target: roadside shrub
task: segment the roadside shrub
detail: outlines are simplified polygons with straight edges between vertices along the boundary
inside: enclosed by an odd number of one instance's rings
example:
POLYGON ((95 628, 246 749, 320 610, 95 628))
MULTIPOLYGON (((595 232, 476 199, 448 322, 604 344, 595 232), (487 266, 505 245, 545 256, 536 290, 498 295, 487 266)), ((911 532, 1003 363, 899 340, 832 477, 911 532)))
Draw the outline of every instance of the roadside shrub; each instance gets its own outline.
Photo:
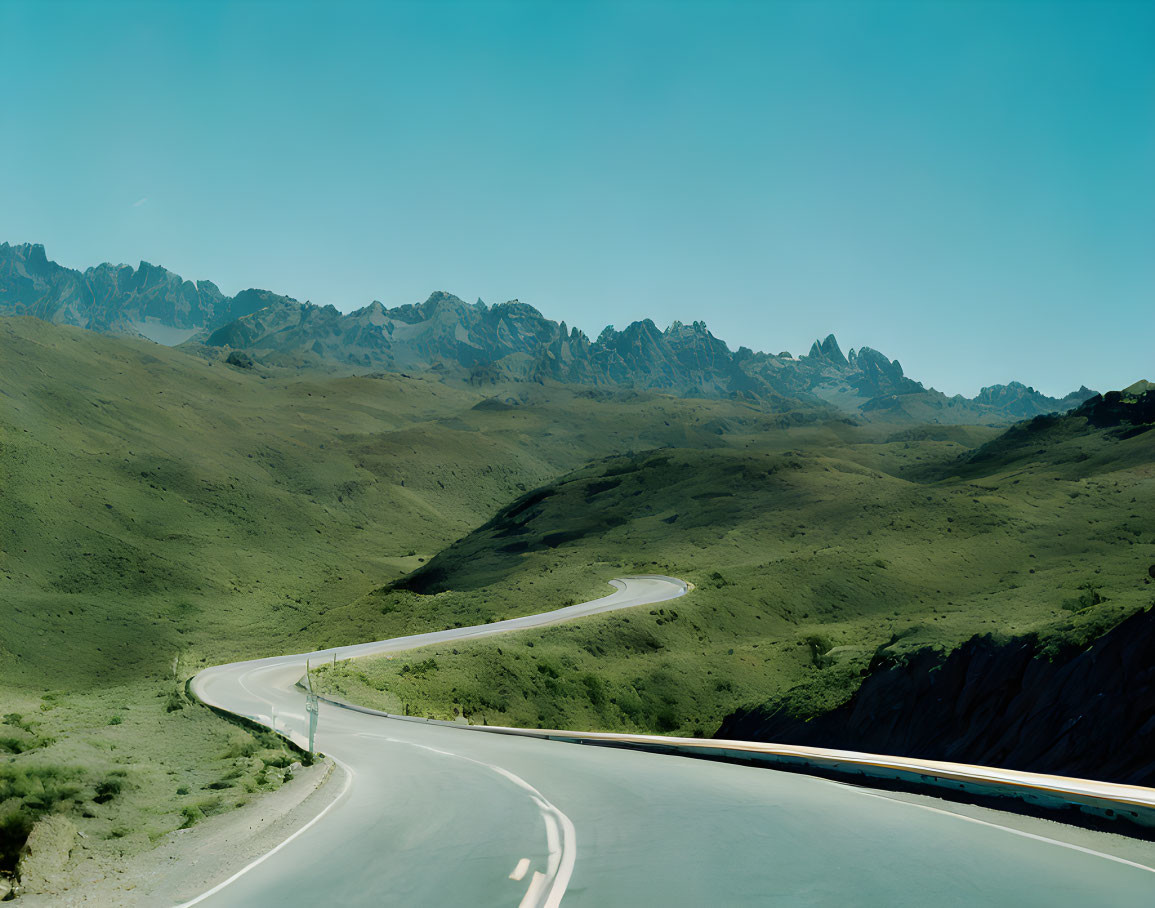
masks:
POLYGON ((0 870, 11 873, 15 868, 20 852, 36 820, 63 802, 73 800, 81 794, 83 773, 77 768, 53 766, 28 767, 5 765, 0 767, 0 870))
POLYGON ((401 667, 401 674, 411 673, 415 675, 424 675, 438 670, 438 665, 435 659, 431 658, 421 662, 415 663, 411 665, 407 664, 401 667))
POLYGON ((31 723, 25 721, 21 713, 8 713, 3 716, 3 724, 18 728, 30 733, 33 731, 31 723))
POLYGON ((243 757, 250 757, 255 755, 260 748, 258 741, 251 736, 246 734, 237 734, 232 738, 228 747, 224 753, 224 757, 232 759, 243 757))
POLYGON ((11 736, 0 736, 0 753, 18 754, 22 753, 31 748, 28 739, 11 736))
POLYGON ((218 814, 228 809, 220 797, 213 797, 200 802, 196 805, 202 815, 206 817, 218 814))
POLYGON ((606 701, 606 697, 602 680, 596 675, 592 673, 587 673, 581 676, 580 680, 585 689, 587 697, 593 706, 599 708, 603 706, 606 701))
POLYGON ((96 785, 95 794, 92 800, 96 803, 101 804, 105 803, 111 800, 122 792, 124 785, 124 780, 120 774, 114 774, 102 780, 96 785))
POLYGON ((655 724, 659 732, 669 732, 678 728, 680 721, 675 711, 669 707, 663 707, 657 711, 654 717, 655 724))
POLYGON ((827 658, 827 655, 833 647, 832 642, 825 636, 815 634, 806 636, 804 643, 809 647, 812 664, 819 668, 823 668, 830 664, 831 660, 827 658))
POLYGON ((1076 597, 1065 599, 1062 605, 1064 609, 1070 611, 1078 611, 1098 605, 1109 600, 1100 593, 1101 585, 1088 581, 1079 585, 1080 594, 1076 597))

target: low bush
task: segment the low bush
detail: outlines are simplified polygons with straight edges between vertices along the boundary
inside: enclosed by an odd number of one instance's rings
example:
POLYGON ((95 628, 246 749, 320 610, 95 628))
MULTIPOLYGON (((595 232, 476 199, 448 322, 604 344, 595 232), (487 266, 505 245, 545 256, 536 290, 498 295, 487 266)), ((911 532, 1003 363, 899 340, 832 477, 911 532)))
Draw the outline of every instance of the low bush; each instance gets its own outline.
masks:
POLYGON ((20 851, 37 819, 63 803, 79 799, 84 790, 83 773, 75 768, 52 766, 38 766, 30 767, 8 765, 0 767, 0 871, 11 872, 15 870, 20 851))

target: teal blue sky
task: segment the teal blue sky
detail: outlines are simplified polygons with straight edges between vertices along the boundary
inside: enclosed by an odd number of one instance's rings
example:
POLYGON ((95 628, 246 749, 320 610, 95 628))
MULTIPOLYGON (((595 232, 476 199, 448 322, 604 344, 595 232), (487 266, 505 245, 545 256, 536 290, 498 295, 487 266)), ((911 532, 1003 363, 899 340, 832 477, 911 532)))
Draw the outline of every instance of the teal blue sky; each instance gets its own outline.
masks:
POLYGON ((730 345, 805 353, 812 339, 834 331, 844 348, 866 344, 898 358, 912 376, 954 394, 1013 379, 1059 394, 1085 383, 1105 390, 1155 373, 1155 4, 1147 2, 793 3, 65 3, 0 1, 0 70, 4 87, 0 144, 0 240, 46 243, 50 257, 70 266, 146 260, 234 292, 254 285, 348 310, 378 299, 389 305, 422 300, 434 288, 492 302, 516 297, 595 336, 606 323, 702 319, 730 345))

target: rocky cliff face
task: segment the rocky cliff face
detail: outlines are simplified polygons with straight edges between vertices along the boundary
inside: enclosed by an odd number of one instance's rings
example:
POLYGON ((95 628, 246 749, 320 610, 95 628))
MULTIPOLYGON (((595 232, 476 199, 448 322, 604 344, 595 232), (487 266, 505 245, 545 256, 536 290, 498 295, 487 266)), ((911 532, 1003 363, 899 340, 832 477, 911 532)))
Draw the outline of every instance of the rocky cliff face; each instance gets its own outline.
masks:
POLYGON ((317 306, 261 290, 247 290, 228 298, 210 281, 191 282, 143 261, 139 267, 103 265, 80 272, 49 262, 41 245, 0 246, 0 314, 24 314, 104 332, 129 333, 144 331, 145 322, 197 332, 212 346, 263 354, 305 354, 357 368, 396 370, 438 370, 480 384, 513 381, 548 381, 651 390, 691 397, 744 397, 770 406, 827 405, 870 419, 948 423, 1001 423, 1070 408, 1093 394, 1085 388, 1062 399, 1049 398, 1021 384, 987 387, 976 399, 950 398, 905 376, 901 364, 866 346, 844 354, 833 334, 813 344, 807 356, 774 355, 741 348, 734 353, 701 322, 675 323, 663 330, 649 319, 618 329, 607 327, 596 340, 545 317, 533 307, 515 300, 490 307, 480 301, 470 304, 446 292, 433 293, 424 303, 388 308, 378 301, 345 315, 331 306, 317 306))
POLYGON ((859 692, 843 706, 818 717, 799 717, 780 707, 740 711, 724 719, 716 737, 824 747, 986 765, 1149 786, 1155 781, 1155 609, 1133 615, 1088 648, 1044 655, 1044 645, 1034 636, 999 643, 989 636, 975 637, 945 658, 934 650, 923 650, 895 665, 878 656, 859 692))

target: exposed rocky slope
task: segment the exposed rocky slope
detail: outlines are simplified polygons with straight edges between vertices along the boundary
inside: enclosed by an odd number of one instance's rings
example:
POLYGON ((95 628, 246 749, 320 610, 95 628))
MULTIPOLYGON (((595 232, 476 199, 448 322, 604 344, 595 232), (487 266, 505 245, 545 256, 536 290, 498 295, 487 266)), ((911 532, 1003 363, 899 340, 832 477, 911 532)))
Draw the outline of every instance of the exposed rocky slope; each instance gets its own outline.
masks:
POLYGON ((745 398, 778 408, 822 402, 867 419, 955 424, 1001 423, 1071 408, 1094 393, 1085 388, 1057 400, 1018 383, 985 388, 975 399, 945 395, 905 376, 900 363, 866 346, 844 355, 833 335, 814 343, 807 355, 766 354, 743 347, 734 352, 699 321, 687 325, 677 321, 662 331, 649 318, 618 330, 609 325, 595 341, 517 300, 490 306, 437 291, 421 304, 387 308, 378 301, 345 315, 332 306, 317 306, 261 290, 247 290, 228 298, 210 281, 192 282, 143 261, 139 268, 104 264, 81 273, 49 261, 41 245, 0 246, 0 314, 28 315, 108 333, 140 333, 171 344, 198 332, 209 346, 247 351, 255 357, 281 355, 341 364, 357 369, 438 371, 482 386, 510 381, 564 383, 653 390, 686 397, 745 398), (180 329, 184 334, 160 336, 160 331, 180 329))
MULTIPOLYGON (((973 637, 990 632, 1031 646, 1018 656, 1055 655, 1057 662, 1151 605, 1155 587, 1147 583, 1155 557, 1155 440, 1143 397, 1111 394, 1064 418, 1031 420, 992 443, 993 429, 902 429, 840 422, 775 428, 768 413, 757 422, 710 421, 723 430, 714 445, 651 451, 597 461, 530 491, 405 576, 365 597, 365 608, 394 614, 452 603, 480 603, 497 617, 505 605, 591 594, 578 581, 659 570, 694 583, 696 591, 682 600, 519 636, 518 641, 458 642, 405 658, 364 662, 334 673, 344 696, 377 708, 447 718, 463 714, 491 724, 710 735, 726 715, 753 704, 767 704, 740 733, 763 738, 758 720, 770 714, 800 736, 855 695, 866 677, 908 663, 868 701, 859 724, 832 723, 831 744, 896 752, 915 745, 937 746, 954 734, 975 760, 1003 758, 993 747, 1023 715, 1039 666, 986 667, 982 657, 963 658, 973 637), (957 672, 936 667, 955 649, 957 672), (989 442, 979 460, 973 456, 979 440, 989 442)), ((1141 643, 1104 672, 1107 695, 1140 715, 1145 662, 1141 643)), ((1075 669, 1054 681, 1064 693, 1047 715, 1069 707, 1073 718, 1092 708, 1076 699, 1098 676, 1075 669)), ((1035 761, 1033 731, 1010 756, 1035 761)))
POLYGON ((1116 470, 1148 462, 1155 450, 1155 386, 1142 380, 1121 392, 1115 391, 1093 396, 1065 415, 1044 415, 1019 423, 965 457, 949 471, 966 475, 986 475, 1024 465, 1047 465, 1062 477, 1073 478, 1095 469, 1116 470), (1119 444, 1132 439, 1144 439, 1140 444, 1119 444))
MULTIPOLYGON (((877 650, 859 690, 842 706, 817 714, 798 708, 792 696, 728 715, 716 736, 984 764, 1146 785, 1155 783, 1155 609, 1138 612, 1086 647, 1086 629, 1097 625, 1096 610, 1109 600, 1100 587, 1102 559, 1085 550, 1082 560, 1095 570, 1061 606, 1071 615, 1048 632, 1000 640, 990 635, 975 636, 948 655, 933 647, 905 650, 901 634, 877 650)), ((946 470, 994 490, 1007 482, 1014 486, 1033 470, 1062 483, 1074 483, 1068 497, 1109 492, 1130 503, 1128 522, 1108 537, 1115 548, 1149 554, 1150 565, 1135 572, 1131 582, 1140 602, 1151 602, 1155 584, 1155 529, 1148 500, 1155 450, 1155 387, 1140 381, 1124 391, 1097 395, 1065 417, 1039 417, 1012 428, 946 470), (1090 484, 1093 477, 1114 478, 1090 484), (1124 476, 1131 488, 1118 487, 1124 476)), ((814 665, 821 672, 833 657, 816 637, 811 644, 814 665)), ((1088 540, 1098 532, 1094 518, 1080 534, 1088 540)), ((1055 540, 1071 533, 1055 526, 1055 540)))
POLYGON ((768 741, 988 765, 1149 786, 1155 783, 1155 667, 1149 655, 1155 650, 1155 610, 1134 615, 1084 650, 1074 649, 1049 657, 1035 635, 999 642, 990 635, 977 636, 947 656, 926 648, 893 665, 882 652, 859 691, 845 704, 819 717, 798 717, 785 708, 743 710, 726 717, 716 737, 768 741))

